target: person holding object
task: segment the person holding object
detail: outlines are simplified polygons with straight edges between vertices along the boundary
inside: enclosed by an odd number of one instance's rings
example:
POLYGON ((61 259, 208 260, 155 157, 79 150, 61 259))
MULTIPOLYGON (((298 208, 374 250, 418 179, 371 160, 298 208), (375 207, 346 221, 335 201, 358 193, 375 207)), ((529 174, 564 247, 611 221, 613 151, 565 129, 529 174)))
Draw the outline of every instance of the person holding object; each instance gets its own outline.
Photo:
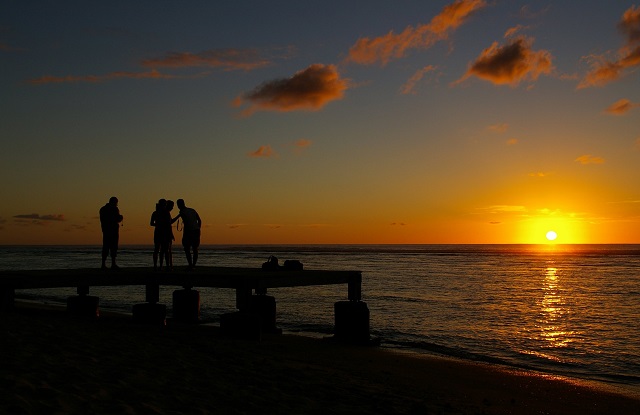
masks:
POLYGON ((201 219, 195 209, 187 207, 183 199, 178 199, 176 203, 180 211, 178 216, 171 221, 174 221, 181 218, 183 222, 183 232, 182 243, 187 259, 189 269, 193 269, 196 265, 198 258, 198 249, 200 242, 201 219))
POLYGON ((106 269, 106 259, 110 253, 111 259, 111 269, 116 269, 120 268, 116 264, 116 260, 119 237, 119 230, 120 224, 123 220, 123 216, 120 213, 118 207, 118 200, 114 195, 99 211, 102 232, 103 234, 102 259, 101 269, 106 269))

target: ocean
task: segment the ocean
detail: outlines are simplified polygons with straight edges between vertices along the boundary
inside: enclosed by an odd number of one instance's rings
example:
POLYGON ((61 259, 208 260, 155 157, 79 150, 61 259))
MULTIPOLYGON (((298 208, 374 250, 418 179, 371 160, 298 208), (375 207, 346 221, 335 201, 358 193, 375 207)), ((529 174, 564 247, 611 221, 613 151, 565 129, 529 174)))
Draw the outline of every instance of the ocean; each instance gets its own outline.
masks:
MULTIPOLYGON (((519 370, 531 370, 545 375, 566 377, 612 387, 640 397, 640 245, 550 245, 404 245, 202 246, 198 265, 241 267, 259 267, 271 254, 279 258, 301 260, 305 269, 360 270, 363 276, 363 298, 370 310, 371 336, 380 340, 381 347, 416 354, 440 355, 519 370)), ((337 285, 270 289, 268 294, 277 298, 277 325, 286 332, 315 337, 331 336, 334 324, 333 303, 347 299, 347 286, 337 285)), ((85 268, 100 266, 100 246, 5 246, 0 248, 0 270, 85 268)), ((130 312, 132 305, 144 301, 144 287, 91 287, 91 295, 100 296, 100 309, 130 312)), ((202 322, 216 324, 221 314, 235 310, 235 291, 227 289, 200 288, 202 322)), ((152 266, 152 246, 124 246, 119 251, 118 262, 121 267, 152 266)), ((21 290, 16 293, 17 298, 54 303, 65 303, 67 296, 76 294, 75 288, 62 289, 21 290)), ((173 287, 163 287, 160 301, 170 309, 173 287)), ((174 245, 174 266, 186 266, 184 252, 174 245)))

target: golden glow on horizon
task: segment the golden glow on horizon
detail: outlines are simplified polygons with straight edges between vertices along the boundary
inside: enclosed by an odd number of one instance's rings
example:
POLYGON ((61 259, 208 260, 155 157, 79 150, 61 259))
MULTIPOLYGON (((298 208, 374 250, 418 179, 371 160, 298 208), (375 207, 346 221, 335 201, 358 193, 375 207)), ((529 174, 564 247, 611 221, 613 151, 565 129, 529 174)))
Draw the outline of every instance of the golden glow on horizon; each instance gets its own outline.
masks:
POLYGON ((546 237, 548 241, 555 241, 557 237, 557 233, 555 231, 551 230, 546 233, 546 237))

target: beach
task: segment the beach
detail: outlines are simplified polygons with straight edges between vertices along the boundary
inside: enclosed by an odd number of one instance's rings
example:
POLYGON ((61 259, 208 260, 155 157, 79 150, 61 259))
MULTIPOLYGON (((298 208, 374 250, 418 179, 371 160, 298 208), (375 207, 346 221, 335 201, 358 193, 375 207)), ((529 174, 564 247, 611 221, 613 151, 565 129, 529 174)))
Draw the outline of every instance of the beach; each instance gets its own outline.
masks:
POLYGON ((3 355, 0 413, 17 414, 131 413, 184 414, 222 413, 227 414, 271 413, 321 414, 331 413, 384 414, 640 414, 640 400, 564 379, 447 358, 410 355, 370 346, 345 345, 329 340, 290 335, 265 334, 260 341, 224 337, 216 326, 179 324, 169 320, 166 327, 135 325, 127 314, 104 313, 96 320, 77 319, 67 315, 63 308, 18 302, 14 311, 0 313, 0 326, 3 355))

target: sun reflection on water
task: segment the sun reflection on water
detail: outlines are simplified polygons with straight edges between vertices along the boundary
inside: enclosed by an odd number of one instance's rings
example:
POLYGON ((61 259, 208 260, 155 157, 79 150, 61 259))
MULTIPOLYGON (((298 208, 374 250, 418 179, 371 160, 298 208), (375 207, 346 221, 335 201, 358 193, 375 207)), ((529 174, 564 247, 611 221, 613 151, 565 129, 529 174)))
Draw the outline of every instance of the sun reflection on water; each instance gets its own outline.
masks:
POLYGON ((545 273, 542 290, 544 295, 539 302, 540 310, 538 324, 540 340, 545 342, 544 348, 555 349, 567 347, 573 340, 574 332, 569 330, 567 322, 569 311, 566 304, 566 300, 563 296, 563 290, 559 276, 559 270, 554 267, 547 267, 545 273))

